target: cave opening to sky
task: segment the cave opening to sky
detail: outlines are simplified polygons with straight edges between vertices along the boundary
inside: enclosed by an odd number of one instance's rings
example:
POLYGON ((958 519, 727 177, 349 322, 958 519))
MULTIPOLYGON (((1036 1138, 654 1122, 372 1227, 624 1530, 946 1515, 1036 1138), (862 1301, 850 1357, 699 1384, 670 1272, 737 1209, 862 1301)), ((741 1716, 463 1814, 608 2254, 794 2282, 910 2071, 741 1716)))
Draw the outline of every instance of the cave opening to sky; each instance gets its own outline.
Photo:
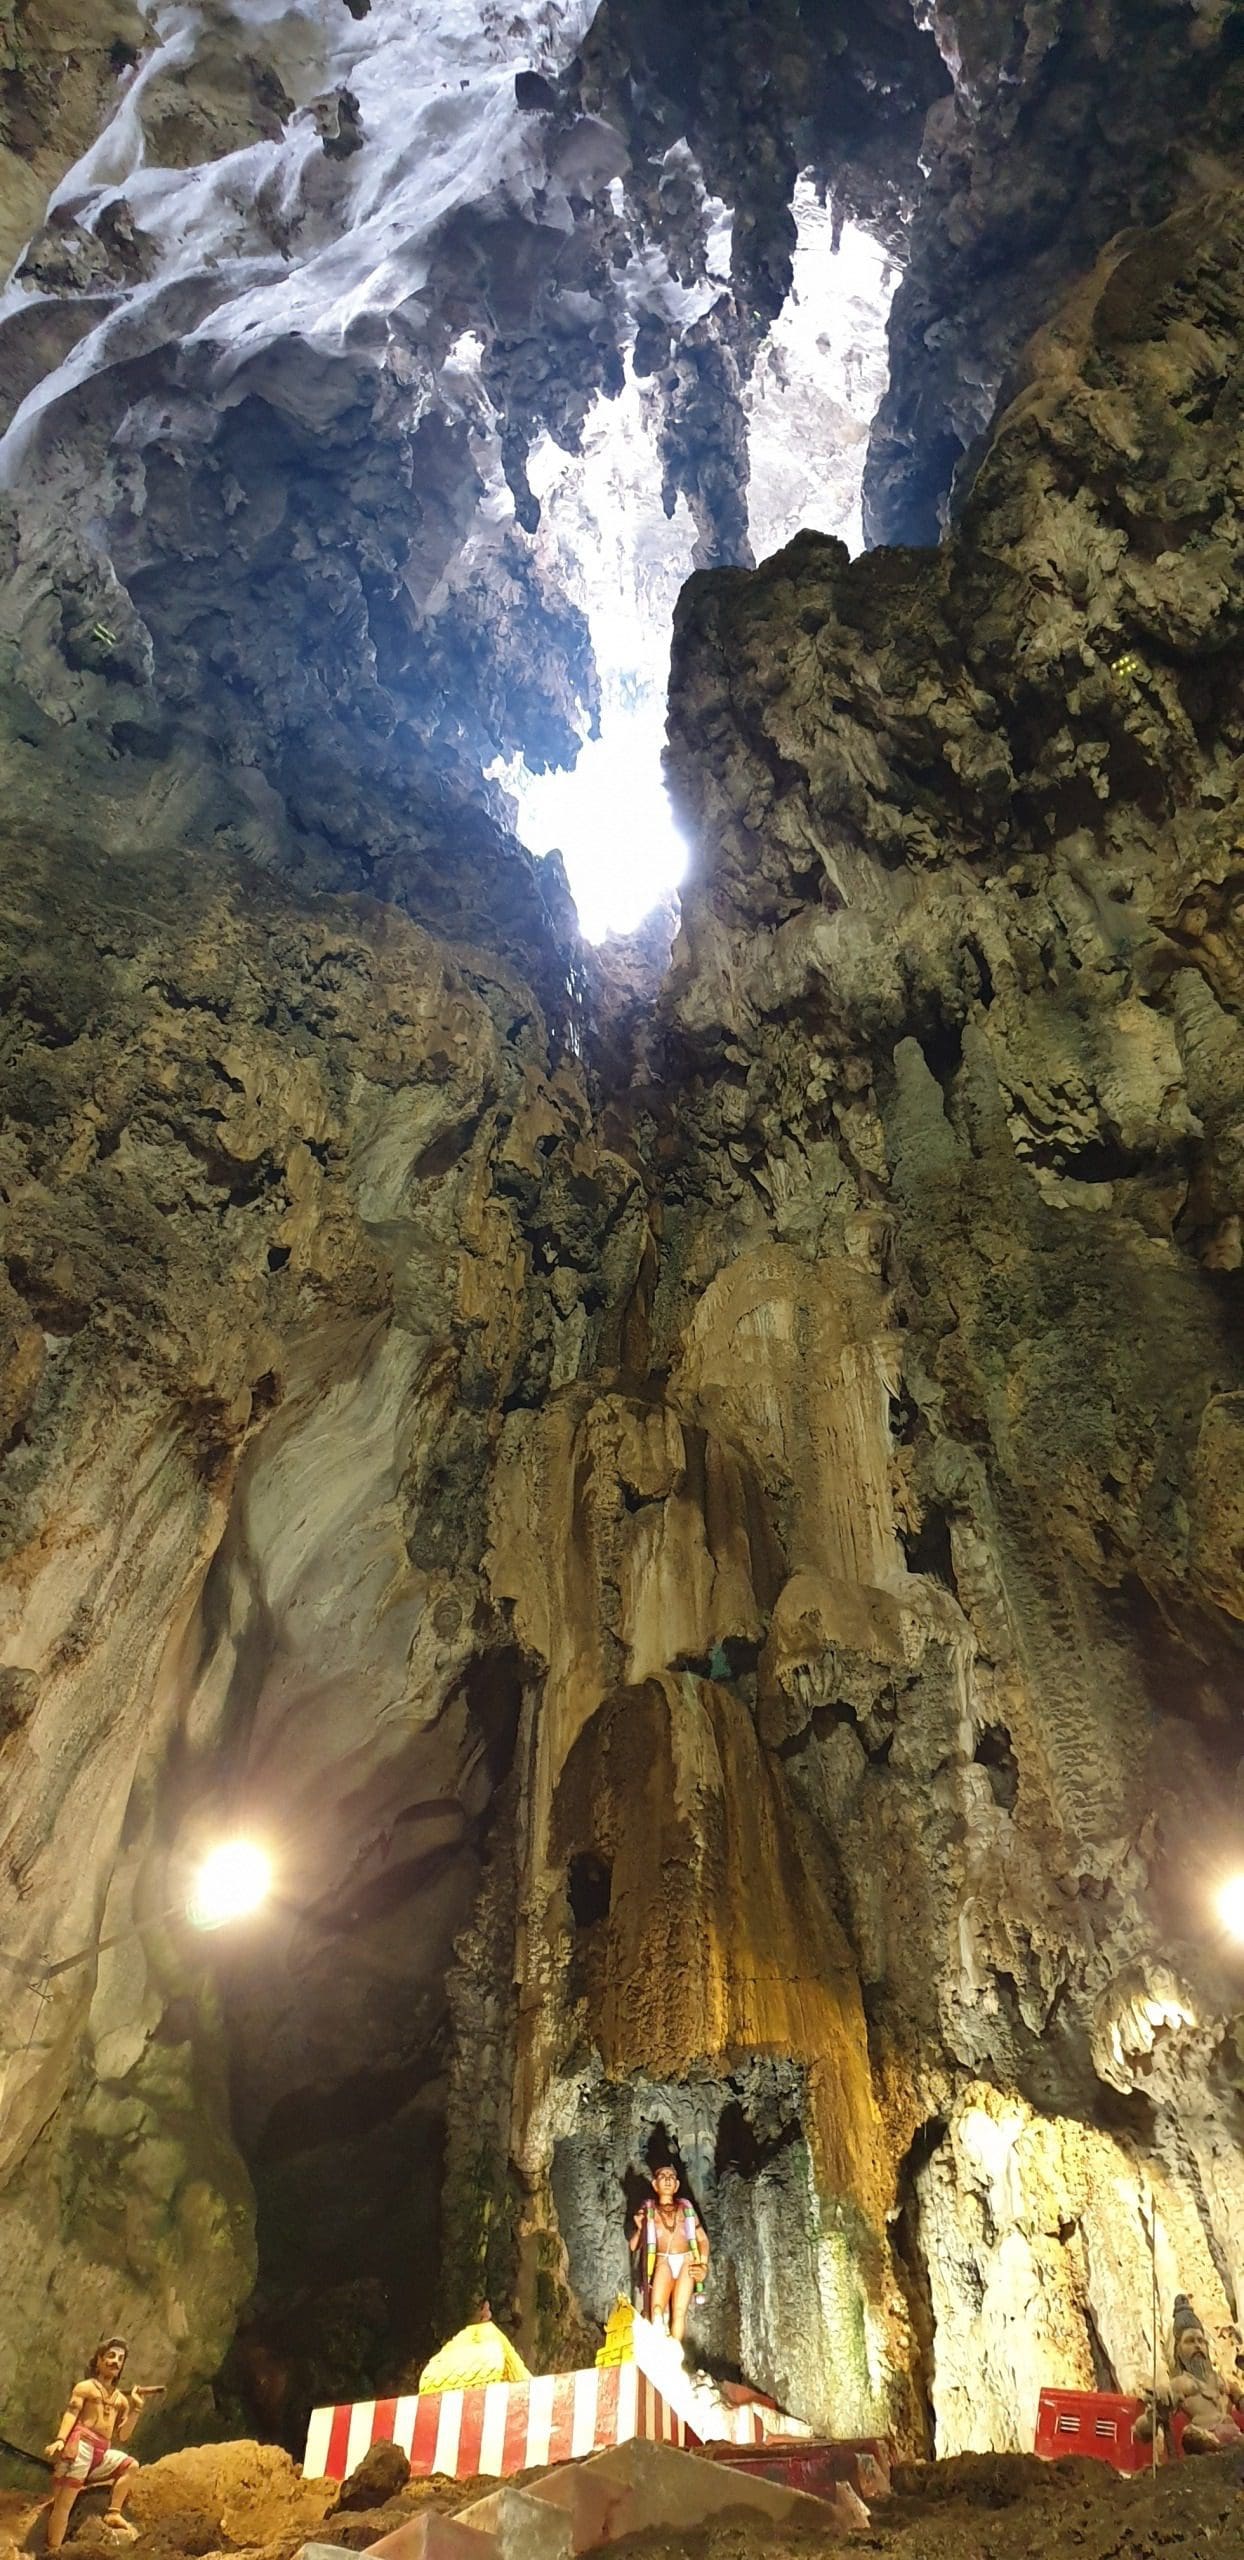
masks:
MULTIPOLYGON (((517 833, 535 855, 561 852, 585 937, 592 942, 631 932, 676 897, 689 855, 667 792, 662 767, 672 622, 677 597, 693 567, 696 531, 684 496, 668 517, 663 507, 659 395, 628 362, 623 392, 594 404, 577 454, 567 454, 546 435, 531 457, 528 476, 542 508, 535 544, 588 621, 601 686, 598 733, 587 734, 573 768, 533 772, 519 757, 496 772, 517 803, 517 833)), ((868 431, 886 384, 886 325, 898 271, 885 249, 855 225, 839 225, 806 176, 793 201, 797 235, 792 292, 762 347, 747 393, 750 543, 756 559, 768 557, 806 527, 836 535, 854 555, 862 548, 861 483, 868 431)), ((729 257, 728 220, 715 253, 724 282, 729 257)))

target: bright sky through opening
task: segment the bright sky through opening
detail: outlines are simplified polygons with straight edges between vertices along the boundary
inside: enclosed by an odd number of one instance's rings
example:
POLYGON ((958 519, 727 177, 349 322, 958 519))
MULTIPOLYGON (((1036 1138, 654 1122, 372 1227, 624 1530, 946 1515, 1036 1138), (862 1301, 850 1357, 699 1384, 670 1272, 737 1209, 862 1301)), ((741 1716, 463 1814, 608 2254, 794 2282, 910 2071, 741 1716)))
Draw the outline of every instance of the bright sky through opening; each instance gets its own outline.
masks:
POLYGON ((601 738, 586 743, 572 772, 534 776, 523 786, 521 827, 527 844, 541 854, 556 846, 563 852, 582 930, 589 942, 631 932, 680 885, 687 863, 687 845, 676 826, 660 768, 665 706, 659 698, 633 710, 617 710, 603 725, 601 738))
MULTIPOLYGON (((669 520, 663 513, 654 393, 631 376, 616 401, 600 400, 588 419, 581 456, 567 457, 547 439, 532 456, 529 476, 543 506, 537 546, 588 619, 601 685, 601 736, 585 743, 574 769, 533 775, 520 763, 499 775, 519 802, 518 833, 537 855, 561 851, 586 939, 630 932, 679 889, 690 851, 675 822, 661 772, 673 608, 691 567, 695 533, 683 499, 669 520)), ((805 524, 841 536, 853 552, 861 548, 860 484, 869 425, 885 384, 885 329, 894 277, 881 248, 849 225, 834 249, 831 214, 803 180, 794 199, 798 234, 793 292, 760 357, 749 395, 751 536, 757 557, 769 556, 805 524)))

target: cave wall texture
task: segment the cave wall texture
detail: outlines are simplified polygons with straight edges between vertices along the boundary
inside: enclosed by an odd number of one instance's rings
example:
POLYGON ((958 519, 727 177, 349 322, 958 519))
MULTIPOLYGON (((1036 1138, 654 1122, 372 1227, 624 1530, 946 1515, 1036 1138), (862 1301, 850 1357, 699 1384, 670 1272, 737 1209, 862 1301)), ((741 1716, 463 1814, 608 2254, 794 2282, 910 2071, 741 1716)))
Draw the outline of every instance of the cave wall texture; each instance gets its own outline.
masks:
POLYGON ((624 2273, 625 2180, 663 2134, 675 2140, 720 2250, 699 2343, 829 2428, 890 2424, 910 2443, 1024 2445, 1041 2381, 1138 2383, 1148 2366, 1149 2244, 1225 2346, 1244 2285, 1244 1983, 1207 1914, 1213 1876, 1244 1849, 1241 1793, 1244 544, 1244 10, 1227 0, 880 0, 705 8, 499 12, 483 78, 452 10, 430 71, 415 0, 137 10, 0 8, 15 279, 0 316, 15 401, 4 503, 3 1297, 0 1306, 0 1908, 7 1961, 0 2165, 5 2430, 42 2439, 69 2353, 118 2325, 170 2381, 169 2434, 254 2418, 295 2432, 308 2398, 396 2380, 486 2288, 536 2360, 583 2351, 624 2273), (525 456, 544 427, 570 441, 627 352, 654 377, 671 486, 691 502, 705 565, 682 597, 670 687, 671 776, 696 849, 669 971, 584 953, 555 867, 532 864, 484 767, 515 746, 556 761, 595 682, 586 627, 533 566, 525 456), (883 548, 857 559, 815 534, 755 569, 742 544, 739 387, 789 279, 793 180, 808 167, 903 260, 868 500, 883 548), (207 1954, 170 1918, 194 1844, 237 1819, 272 1833, 283 1877, 275 1911, 207 1954), (421 61, 415 140, 454 142, 419 225, 372 89, 421 61), (732 289, 706 283, 706 197, 735 207, 732 289), (27 1972, 136 1920, 144 1929, 41 1991, 27 1972), (517 110, 516 67, 549 91, 517 110))

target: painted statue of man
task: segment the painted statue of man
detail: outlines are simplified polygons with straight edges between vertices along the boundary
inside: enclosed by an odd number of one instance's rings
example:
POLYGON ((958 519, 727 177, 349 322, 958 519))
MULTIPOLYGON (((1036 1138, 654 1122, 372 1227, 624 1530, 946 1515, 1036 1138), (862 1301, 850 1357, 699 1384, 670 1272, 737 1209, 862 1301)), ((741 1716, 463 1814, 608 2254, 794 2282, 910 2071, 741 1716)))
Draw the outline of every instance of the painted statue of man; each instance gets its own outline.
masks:
POLYGON ((668 2309, 670 2335, 677 2343, 683 2340, 688 2309, 708 2270, 709 2241, 689 2199, 680 2193, 679 2177, 671 2166, 662 2166, 653 2173, 651 2197, 635 2213, 627 2243, 643 2284, 644 2307, 650 2320, 659 2321, 668 2309))
POLYGON ((1235 2376, 1225 2383, 1214 2365, 1207 2337, 1187 2295, 1176 2295, 1173 2309, 1170 2396, 1172 2405, 1186 2413, 1182 2447, 1187 2454, 1239 2447, 1240 2433, 1233 2411, 1244 2402, 1244 2392, 1235 2376))
POLYGON ((60 2423, 60 2431, 44 2450, 52 2465, 54 2487, 47 2528, 47 2549, 60 2550, 74 2502, 84 2489, 109 2488, 109 2506, 101 2522, 122 2542, 136 2538, 122 2511, 138 2466, 134 2457, 120 2449, 132 2435, 147 2401, 161 2392, 164 2386, 134 2387, 128 2394, 118 2387, 128 2352, 124 2340, 113 2337, 102 2342, 92 2357, 85 2377, 74 2388, 60 2423))

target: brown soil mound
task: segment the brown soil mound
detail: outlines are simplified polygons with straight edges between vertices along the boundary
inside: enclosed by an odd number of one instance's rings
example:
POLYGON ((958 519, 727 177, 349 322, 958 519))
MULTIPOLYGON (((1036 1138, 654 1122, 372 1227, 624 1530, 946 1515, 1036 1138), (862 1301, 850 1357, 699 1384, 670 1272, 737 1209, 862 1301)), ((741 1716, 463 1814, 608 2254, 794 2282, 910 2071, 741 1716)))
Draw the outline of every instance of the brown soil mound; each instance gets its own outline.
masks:
MULTIPOLYGON (((427 2479, 411 2482, 384 2506, 364 2511, 352 2511, 344 2506, 332 2514, 321 2538, 347 2550, 361 2551, 407 2522, 423 2507, 451 2514, 498 2489, 496 2477, 482 2476, 465 2481, 440 2474, 427 2479)), ((543 2470, 519 2474, 515 2485, 545 2475, 543 2470)))
POLYGON ((278 2447, 245 2440, 185 2449, 139 2470, 126 2510, 141 2536, 159 2534, 167 2518, 195 2519, 218 2530, 217 2547, 263 2544, 291 2534, 299 2539, 315 2534, 332 2506, 336 2491, 333 2483, 306 2481, 288 2454, 278 2447))
POLYGON ((942 2464, 900 2466, 895 2497, 874 2507, 872 2529, 844 2544, 827 2517, 823 2535, 812 2525, 775 2533, 751 2521, 724 2519, 694 2535, 647 2534, 618 2547, 631 2560, 793 2560, 813 2560, 813 2554, 876 2553, 893 2560, 1244 2560, 1244 2489, 1240 2484, 1243 2457, 1235 2453, 1176 2465, 1127 2481, 1103 2465, 1084 2462, 1039 2463, 1030 2457, 964 2457, 942 2464))
POLYGON ((186 2511, 171 2510, 161 2515, 156 2523, 140 2531, 140 2542, 146 2560, 176 2556, 178 2560, 205 2560, 206 2555, 220 2549, 220 2522, 191 2509, 186 2511))
POLYGON ((394 2441, 381 2439, 373 2443, 353 2472, 344 2482, 336 2503, 340 2510, 359 2513, 382 2507, 401 2494, 409 2484, 410 2473, 407 2456, 394 2441))
POLYGON ((1046 2463, 1024 2456, 960 2457, 944 2463, 899 2468, 894 2499, 873 2511, 877 2544, 900 2560, 1180 2560, 1244 2560, 1244 2457, 1235 2453, 1172 2465, 1126 2480, 1102 2464, 1078 2461, 1046 2463))

